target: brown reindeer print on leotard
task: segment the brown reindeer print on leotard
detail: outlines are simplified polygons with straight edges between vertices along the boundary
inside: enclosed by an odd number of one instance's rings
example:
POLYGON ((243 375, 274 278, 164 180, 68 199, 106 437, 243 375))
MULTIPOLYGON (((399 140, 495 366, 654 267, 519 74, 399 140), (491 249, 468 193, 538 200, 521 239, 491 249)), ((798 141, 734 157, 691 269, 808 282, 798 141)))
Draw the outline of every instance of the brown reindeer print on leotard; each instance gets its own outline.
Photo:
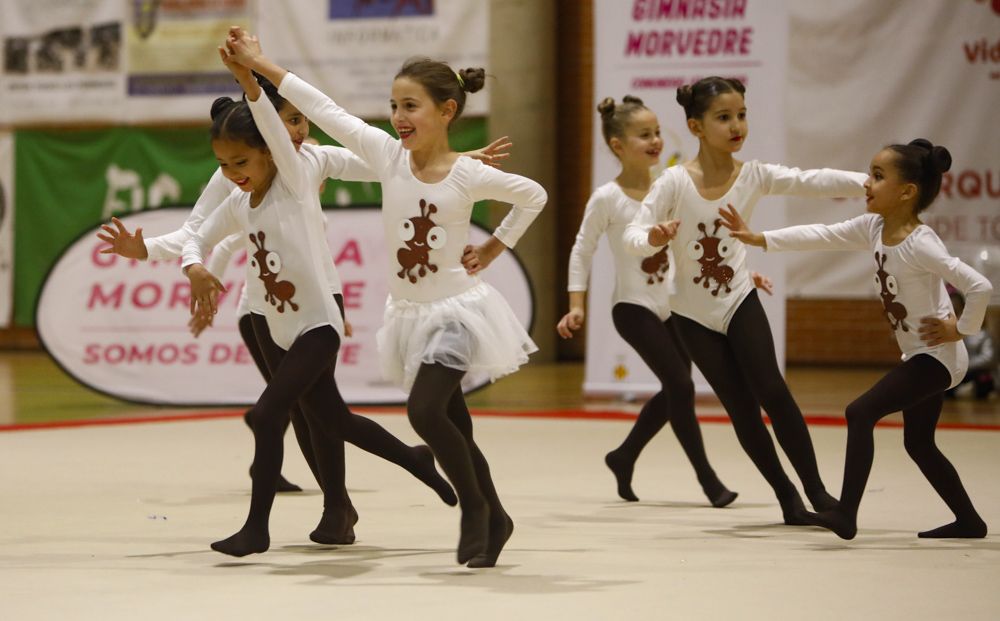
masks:
POLYGON ((669 271, 669 257, 668 252, 669 244, 654 254, 642 260, 641 265, 641 269, 647 276, 647 284, 652 285, 658 282, 664 282, 664 275, 669 271))
POLYGON ((438 266, 430 262, 430 251, 442 248, 447 240, 446 230, 434 222, 430 216, 437 212, 437 207, 421 198, 419 202, 420 208, 420 216, 404 219, 399 222, 397 233, 406 246, 397 250, 397 260, 402 269, 396 274, 400 278, 406 278, 412 283, 417 283, 417 277, 424 277, 428 270, 433 273, 438 271, 438 266), (413 268, 417 268, 417 276, 412 273, 413 268))
POLYGON ((265 300, 276 306, 278 312, 284 313, 286 303, 291 307, 292 311, 297 311, 300 307, 292 301, 297 287, 289 280, 278 281, 278 274, 282 268, 281 256, 276 252, 265 249, 265 233, 261 230, 255 235, 251 233, 248 237, 257 249, 250 257, 250 264, 256 271, 266 290, 265 300))
POLYGON ((706 225, 699 222, 697 226, 703 237, 689 243, 686 249, 687 255, 690 259, 698 261, 701 266, 701 273, 693 279, 694 284, 702 283, 705 290, 710 287, 710 280, 716 280, 716 288, 711 292, 713 296, 717 296, 720 290, 724 285, 726 294, 731 291, 730 283, 735 275, 732 267, 722 264, 723 260, 729 256, 733 248, 732 241, 728 238, 720 238, 716 236, 722 223, 722 219, 716 219, 713 224, 714 228, 712 233, 708 235, 706 225))
POLYGON ((883 313, 893 330, 901 329, 905 332, 910 331, 905 321, 908 313, 904 305, 894 300, 899 293, 897 279, 885 270, 887 255, 875 251, 874 255, 877 266, 874 283, 879 292, 883 307, 883 313))

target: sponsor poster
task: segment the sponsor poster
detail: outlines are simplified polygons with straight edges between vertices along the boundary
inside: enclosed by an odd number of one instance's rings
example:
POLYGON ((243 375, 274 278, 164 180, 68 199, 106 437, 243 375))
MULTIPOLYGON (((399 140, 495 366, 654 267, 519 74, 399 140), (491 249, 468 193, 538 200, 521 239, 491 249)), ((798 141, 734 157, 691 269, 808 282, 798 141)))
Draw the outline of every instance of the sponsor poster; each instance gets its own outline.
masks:
MULTIPOLYGON (((76 380, 101 392, 128 400, 171 405, 254 403, 264 384, 236 328, 239 291, 246 275, 246 249, 236 253, 222 278, 228 291, 220 300, 220 311, 213 326, 196 339, 188 333, 189 285, 179 268, 180 260, 162 263, 134 261, 98 252, 105 244, 96 238, 93 228, 68 247, 44 283, 38 308, 37 327, 42 343, 57 362, 76 380)), ((346 314, 354 329, 354 336, 344 340, 338 354, 337 379, 342 394, 350 403, 396 403, 404 401, 406 394, 382 380, 374 337, 381 324, 388 279, 396 274, 388 268, 380 209, 347 209, 328 214, 327 238, 342 280, 346 314)), ((512 251, 501 255, 483 276, 503 294, 526 327, 531 327, 534 300, 526 273, 512 251)), ((161 209, 128 216, 124 221, 129 230, 141 225, 146 231, 167 232, 179 227, 188 213, 187 209, 161 209)), ((470 232, 470 243, 482 243, 489 234, 475 225, 470 232)))
POLYGON ((6 0, 0 3, 0 36, 3 40, 3 68, 0 78, 0 123, 63 122, 82 119, 115 123, 123 122, 125 66, 122 42, 126 3, 119 0, 6 0))
MULTIPOLYGON (((258 28, 263 50, 276 61, 332 97, 349 112, 363 118, 388 118, 391 82, 404 60, 412 56, 426 56, 448 62, 453 68, 482 67, 488 69, 488 4, 478 0, 269 0, 259 4, 258 28)), ((468 98, 465 113, 472 116, 487 114, 489 95, 484 91, 468 98)))
MULTIPOLYGON (((595 48, 595 73, 593 183, 594 188, 614 178, 620 170, 616 160, 604 143, 595 104, 608 95, 618 101, 627 93, 638 97, 658 115, 664 142, 662 161, 670 166, 697 156, 698 142, 688 131, 684 114, 675 99, 677 87, 711 75, 739 78, 746 86, 750 137, 739 158, 784 163, 784 104, 788 59, 788 25, 786 4, 778 0, 722 0, 707 2, 665 2, 657 0, 594 0, 595 48)), ((588 302, 587 349, 584 389, 586 393, 646 394, 660 390, 660 384, 635 352, 617 334, 611 322, 611 302, 614 283, 613 260, 603 237, 592 268, 588 302)), ((783 292, 784 263, 756 251, 748 254, 749 267, 767 274, 775 283, 775 295, 760 297, 771 321, 779 362, 783 365, 785 314, 783 292)), ((779 197, 764 197, 755 209, 752 224, 759 229, 774 228, 784 224, 784 200, 779 197)), ((696 390, 709 393, 708 384, 695 369, 696 390)))
MULTIPOLYGON (((935 229, 950 251, 992 280, 995 290, 994 303, 1000 303, 1000 145, 996 128, 997 107, 1000 100, 1000 2, 993 0, 965 0, 950 2, 923 0, 902 4, 849 0, 833 3, 812 0, 789 4, 792 29, 787 124, 789 161, 803 167, 827 166, 867 171, 871 158, 884 145, 922 137, 949 148, 954 165, 944 177, 941 194, 922 219, 935 229)), ((789 295, 808 298, 876 298, 871 282, 875 263, 867 253, 789 253, 789 295)), ((842 221, 865 211, 863 201, 809 201, 789 199, 789 224, 842 221)))
POLYGON ((128 3, 128 19, 125 26, 128 66, 125 92, 128 116, 131 121, 208 120, 211 104, 215 98, 225 95, 239 97, 242 93, 231 74, 221 62, 217 49, 225 40, 230 26, 237 25, 251 29, 252 0, 133 0, 128 3))

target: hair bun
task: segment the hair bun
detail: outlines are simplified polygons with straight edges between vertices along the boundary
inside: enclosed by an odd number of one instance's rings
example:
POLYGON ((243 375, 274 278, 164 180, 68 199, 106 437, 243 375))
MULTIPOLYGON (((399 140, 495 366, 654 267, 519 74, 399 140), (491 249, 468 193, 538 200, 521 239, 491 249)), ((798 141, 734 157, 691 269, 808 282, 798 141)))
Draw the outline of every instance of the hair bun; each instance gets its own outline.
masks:
POLYGON ((928 139, 919 138, 908 142, 909 146, 913 146, 921 148, 927 151, 927 161, 934 172, 940 174, 950 170, 952 162, 952 158, 950 153, 946 147, 933 145, 928 139))
POLYGON ((461 76, 463 84, 462 83, 463 90, 470 93, 474 93, 482 89, 485 83, 486 74, 484 68, 468 68, 459 70, 458 74, 461 76))
POLYGON ((632 95, 625 95, 622 100, 622 104, 631 104, 640 106, 644 106, 642 99, 632 95))
POLYGON ((691 85, 683 85, 676 90, 676 100, 680 105, 686 109, 692 103, 693 97, 693 90, 691 85))
POLYGON ((213 121, 218 116, 223 113, 237 102, 230 97, 224 96, 215 99, 211 107, 210 117, 213 121))
POLYGON ((952 157, 947 148, 940 146, 932 146, 930 153, 930 157, 934 167, 938 173, 944 173, 951 169, 952 157))
POLYGON ((597 110, 603 119, 604 118, 609 117, 613 115, 615 110, 616 105, 614 99, 611 97, 605 97, 597 106, 597 110))

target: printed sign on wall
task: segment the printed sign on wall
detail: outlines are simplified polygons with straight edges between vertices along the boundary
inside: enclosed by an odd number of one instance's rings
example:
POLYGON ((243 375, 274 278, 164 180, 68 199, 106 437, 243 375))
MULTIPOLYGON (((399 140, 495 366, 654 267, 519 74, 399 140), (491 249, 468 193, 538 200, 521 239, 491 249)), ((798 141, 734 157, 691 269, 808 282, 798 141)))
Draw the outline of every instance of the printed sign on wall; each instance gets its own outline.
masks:
MULTIPOLYGON (((246 250, 237 253, 221 279, 229 291, 219 300, 220 310, 214 324, 197 339, 188 334, 189 286, 176 261, 161 263, 128 260, 99 252, 106 245, 95 237, 96 229, 83 235, 67 249, 44 282, 37 312, 37 327, 41 341, 53 358, 74 378, 93 389, 124 399, 149 403, 178 405, 254 403, 263 388, 262 380, 237 330, 237 304, 246 272, 246 250)), ((380 209, 354 209, 329 212, 328 241, 342 281, 346 315, 353 326, 355 336, 345 339, 338 354, 337 377, 341 393, 349 403, 400 403, 406 394, 382 380, 374 337, 380 325, 389 286, 380 209)), ((530 329, 533 312, 533 296, 526 272, 512 252, 504 252, 482 276, 503 294, 520 320, 530 329)), ((150 235, 176 230, 183 222, 189 210, 167 208, 127 216, 122 220, 131 231, 140 226, 150 235)), ((469 243, 482 243, 490 234, 473 225, 469 243)))
MULTIPOLYGON (((746 99, 749 112, 749 141, 738 157, 780 163, 784 160, 784 129, 783 106, 788 59, 787 36, 787 8, 779 0, 733 0, 722 2, 671 2, 594 0, 595 48, 595 102, 609 96, 620 102, 627 93, 638 97, 657 114, 663 138, 663 163, 669 167, 697 156, 698 142, 688 131, 683 110, 676 102, 676 88, 710 75, 739 78, 747 87, 746 99)), ((587 349, 584 391, 591 393, 647 393, 660 391, 660 383, 640 358, 615 331, 611 319, 611 302, 614 285, 613 258, 603 238, 593 260, 588 300, 587 349)), ((776 295, 760 298, 770 319, 780 364, 784 361, 784 297, 777 293, 783 291, 784 262, 760 253, 750 253, 749 266, 768 275, 776 284, 776 295)), ((615 178, 621 169, 604 142, 597 112, 593 116, 593 187, 597 187, 615 178)), ((754 212, 753 225, 761 230, 784 224, 784 199, 764 197, 754 212)), ((710 392, 707 383, 695 369, 697 391, 710 392)))

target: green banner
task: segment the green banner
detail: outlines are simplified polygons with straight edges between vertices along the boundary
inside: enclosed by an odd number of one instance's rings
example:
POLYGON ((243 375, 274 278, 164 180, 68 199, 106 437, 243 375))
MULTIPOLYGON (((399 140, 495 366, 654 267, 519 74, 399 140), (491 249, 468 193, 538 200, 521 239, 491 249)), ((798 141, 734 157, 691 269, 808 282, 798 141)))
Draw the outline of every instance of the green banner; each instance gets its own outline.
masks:
MULTIPOLYGON (((122 127, 94 130, 26 130, 15 132, 14 261, 14 325, 33 326, 37 293, 46 274, 64 248, 84 232, 115 215, 167 206, 193 205, 217 165, 210 146, 207 127, 183 128, 146 128, 122 127)), ((379 184, 347 183, 330 180, 321 199, 324 205, 377 204, 381 199, 379 184)), ((487 134, 485 118, 461 119, 452 132, 452 147, 460 151, 484 147, 487 134)), ((332 141, 314 127, 313 134, 325 145, 332 141)), ((473 220, 483 222, 482 206, 478 206, 473 220)), ((148 237, 169 231, 147 231, 148 237)), ((375 124, 389 130, 387 121, 375 124)))

